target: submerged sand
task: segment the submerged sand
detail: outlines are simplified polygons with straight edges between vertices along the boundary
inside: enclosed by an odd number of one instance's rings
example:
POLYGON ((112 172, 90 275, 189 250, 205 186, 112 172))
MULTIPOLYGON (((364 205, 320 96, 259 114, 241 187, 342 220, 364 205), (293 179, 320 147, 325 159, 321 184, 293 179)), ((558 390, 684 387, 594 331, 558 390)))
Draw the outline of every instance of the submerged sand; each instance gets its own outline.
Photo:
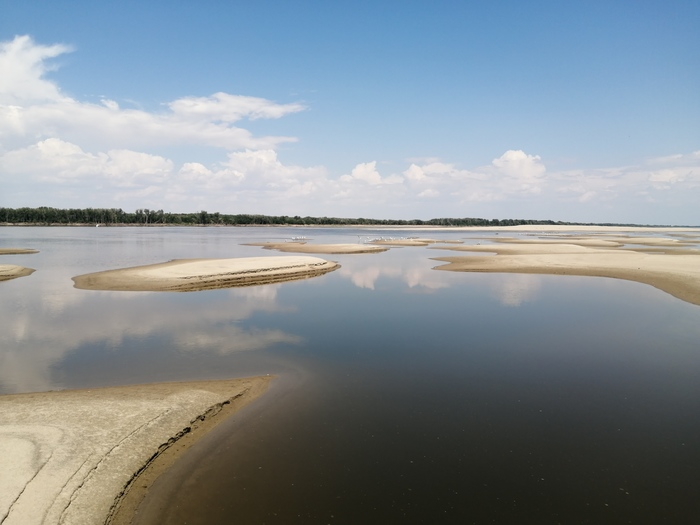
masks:
POLYGON ((135 487, 144 490, 143 471, 157 460, 165 458, 161 468, 166 468, 201 435, 263 393, 270 382, 270 376, 233 380, 140 385, 123 387, 0 396, 0 524, 11 525, 106 523, 119 507, 124 495, 135 487))
POLYGON ((365 244, 348 243, 346 244, 310 244, 303 242, 284 242, 280 243, 271 242, 267 243, 250 243, 244 245, 251 246, 259 246, 264 248, 283 252, 302 253, 325 254, 350 254, 377 253, 387 251, 387 248, 365 244))
POLYGON ((619 239, 608 239, 602 243, 600 238, 586 237, 561 240, 534 240, 490 239, 496 243, 488 245, 467 245, 441 248, 456 251, 478 252, 496 254, 487 256, 441 257, 434 259, 450 263, 434 268, 438 270, 456 271, 527 273, 608 277, 635 281, 653 286, 687 302, 700 305, 700 253, 685 248, 686 244, 669 239, 647 238, 625 238, 625 244, 619 239), (645 249, 620 248, 628 244, 669 247, 662 252, 655 252, 645 249), (673 245, 682 248, 677 251, 672 250, 673 245), (607 241, 614 243, 614 248, 607 241))
POLYGON ((20 277, 27 276, 33 273, 35 270, 33 269, 15 265, 0 265, 0 281, 4 281, 14 279, 20 277))
POLYGON ((105 271, 73 277, 76 288, 95 290, 134 291, 196 291, 212 289, 263 284, 307 278, 323 274, 338 268, 338 263, 314 257, 293 256, 220 259, 186 259, 151 265, 105 271))

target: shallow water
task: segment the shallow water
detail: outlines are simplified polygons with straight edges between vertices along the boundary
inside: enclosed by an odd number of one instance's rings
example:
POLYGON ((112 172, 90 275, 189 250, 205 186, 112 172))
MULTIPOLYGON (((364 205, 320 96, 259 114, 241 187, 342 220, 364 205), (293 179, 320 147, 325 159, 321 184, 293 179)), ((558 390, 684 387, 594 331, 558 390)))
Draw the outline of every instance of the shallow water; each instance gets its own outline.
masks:
MULTIPOLYGON (((431 258, 455 253, 411 246, 377 254, 324 256, 340 262, 343 268, 314 279, 264 286, 189 293, 101 292, 72 289, 71 276, 105 269, 159 262, 174 258, 278 255, 240 243, 287 239, 301 234, 320 242, 356 242, 359 235, 381 235, 367 230, 255 228, 2 228, 0 247, 39 248, 40 254, 3 256, 0 261, 38 269, 32 276, 0 283, 0 392, 7 393, 162 381, 224 378, 268 373, 280 375, 271 392, 246 412, 218 427, 158 482, 140 510, 140 523, 375 523, 691 523, 700 516, 695 494, 700 460, 700 309, 646 285, 610 279, 528 275, 437 272, 431 258)), ((429 233, 430 237, 467 238, 464 232, 429 233)))

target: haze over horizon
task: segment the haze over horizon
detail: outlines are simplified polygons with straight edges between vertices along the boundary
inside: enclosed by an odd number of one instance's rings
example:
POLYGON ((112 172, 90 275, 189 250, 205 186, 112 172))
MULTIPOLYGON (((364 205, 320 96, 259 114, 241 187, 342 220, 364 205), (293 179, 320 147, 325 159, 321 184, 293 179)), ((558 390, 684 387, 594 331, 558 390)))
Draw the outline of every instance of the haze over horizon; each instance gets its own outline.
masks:
POLYGON ((446 217, 516 218, 601 223, 700 225, 700 36, 697 30, 700 5, 695 1, 523 2, 280 2, 122 3, 105 5, 81 0, 52 3, 0 1, 0 207, 163 209, 170 212, 211 212, 402 219, 446 217))

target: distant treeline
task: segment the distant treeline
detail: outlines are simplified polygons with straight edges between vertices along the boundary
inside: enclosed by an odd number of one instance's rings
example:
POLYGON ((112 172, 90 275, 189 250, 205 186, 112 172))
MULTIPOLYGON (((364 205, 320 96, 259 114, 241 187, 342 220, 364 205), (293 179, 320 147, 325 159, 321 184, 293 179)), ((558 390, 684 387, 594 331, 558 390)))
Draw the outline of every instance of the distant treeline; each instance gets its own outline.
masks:
MULTIPOLYGON (((584 225, 584 223, 576 223, 546 220, 506 219, 458 218, 438 218, 427 220, 414 219, 408 220, 353 218, 282 216, 274 216, 251 214, 226 214, 201 211, 194 213, 171 213, 160 210, 138 209, 132 213, 113 208, 58 209, 49 207, 29 208, 0 208, 0 223, 11 224, 48 225, 90 225, 94 224, 107 225, 184 225, 198 226, 215 225, 238 226, 256 225, 343 226, 347 225, 410 226, 504 226, 527 225, 584 225)), ((599 226, 613 224, 594 224, 599 226)))

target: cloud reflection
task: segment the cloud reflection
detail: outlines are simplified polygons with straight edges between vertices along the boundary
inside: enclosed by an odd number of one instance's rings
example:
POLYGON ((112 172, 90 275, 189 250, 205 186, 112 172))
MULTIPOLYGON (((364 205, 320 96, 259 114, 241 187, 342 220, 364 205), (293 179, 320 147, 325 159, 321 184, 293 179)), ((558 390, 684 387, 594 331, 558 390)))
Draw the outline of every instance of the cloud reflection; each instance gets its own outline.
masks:
POLYGON ((499 274, 499 279, 494 282, 493 287, 494 294, 497 298, 504 306, 517 307, 524 303, 534 301, 539 294, 541 286, 541 280, 540 276, 531 274, 505 274, 499 274))
POLYGON ((66 360, 73 358, 79 350, 89 356, 96 348, 118 353, 134 353, 133 344, 144 345, 148 351, 155 345, 154 352, 167 348, 169 354, 225 355, 237 352, 264 349, 276 344, 299 344, 301 337, 280 330, 244 326, 241 322, 260 312, 285 312, 293 309, 280 306, 277 301, 278 284, 191 294, 92 292, 72 289, 69 276, 47 271, 43 279, 36 279, 33 286, 11 287, 4 291, 0 307, 0 393, 39 391, 63 388, 54 371, 66 360))
POLYGON ((450 276, 432 270, 434 262, 422 257, 402 257, 402 252, 396 251, 398 255, 392 256, 390 252, 376 262, 368 265, 366 260, 356 258, 343 260, 338 273, 347 278, 357 287, 371 290, 375 290, 379 279, 392 279, 401 281, 410 289, 415 289, 423 291, 430 291, 448 287, 450 276))

